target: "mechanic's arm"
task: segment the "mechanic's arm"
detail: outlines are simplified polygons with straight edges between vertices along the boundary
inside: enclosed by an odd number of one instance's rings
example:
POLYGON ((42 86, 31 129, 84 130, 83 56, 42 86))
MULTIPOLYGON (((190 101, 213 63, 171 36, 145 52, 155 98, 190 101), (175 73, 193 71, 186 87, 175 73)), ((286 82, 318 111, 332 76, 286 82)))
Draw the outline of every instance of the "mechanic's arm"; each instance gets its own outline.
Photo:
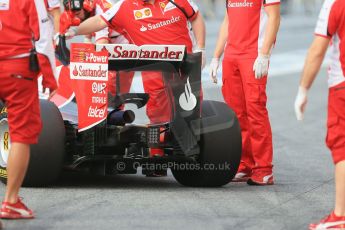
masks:
POLYGON ((210 64, 210 71, 209 73, 214 83, 217 83, 217 73, 219 66, 220 57, 221 57, 224 51, 225 45, 228 38, 228 18, 227 14, 225 14, 224 19, 222 23, 220 28, 216 45, 214 53, 212 60, 210 64))
POLYGON ((267 14, 268 18, 267 25, 265 33, 265 36, 262 48, 261 47, 260 53, 264 55, 270 55, 271 50, 275 42, 279 28, 280 24, 280 6, 281 5, 277 4, 276 5, 272 5, 268 6, 265 7, 265 11, 267 14))
POLYGON ((253 66, 253 70, 255 74, 255 79, 260 79, 266 77, 268 73, 270 57, 271 51, 276 39, 279 28, 280 22, 280 5, 278 4, 274 4, 276 5, 271 5, 265 6, 265 10, 268 17, 267 26, 265 31, 265 35, 263 43, 263 45, 259 51, 258 55, 255 61, 253 66))
POLYGON ((205 47, 205 42, 206 32, 204 20, 200 12, 199 12, 196 17, 191 23, 193 32, 196 39, 198 49, 204 49, 205 47))
POLYGON ((222 55, 223 54, 225 45, 228 38, 228 25, 229 23, 227 14, 226 14, 220 28, 216 45, 214 53, 213 58, 217 58, 219 61, 219 59, 222 55))
POLYGON ((328 38, 323 37, 319 36, 316 36, 312 44, 309 49, 304 66, 303 72, 301 77, 300 86, 308 90, 311 86, 319 71, 329 45, 330 39, 328 38))
POLYGON ((49 11, 49 14, 53 17, 54 25, 54 30, 55 34, 59 33, 60 18, 61 12, 60 13, 60 8, 54 8, 56 9, 51 9, 53 10, 49 11))
POLYGON ((299 88, 297 96, 295 102, 295 111, 297 120, 303 120, 304 113, 307 102, 307 93, 317 75, 319 71, 324 58, 328 47, 330 42, 330 38, 323 37, 319 36, 316 36, 312 44, 309 49, 304 66, 302 74, 299 88))
POLYGON ((74 34, 71 36, 80 35, 84 35, 91 34, 98 31, 108 27, 107 23, 98 15, 97 15, 88 19, 83 22, 75 29, 74 30, 74 34))
POLYGON ((202 54, 202 61, 201 66, 202 70, 205 66, 206 64, 206 59, 205 42, 206 32, 204 20, 202 16, 199 11, 196 17, 192 22, 191 20, 192 30, 193 32, 196 40, 196 44, 197 46, 194 50, 194 52, 201 52, 202 54))

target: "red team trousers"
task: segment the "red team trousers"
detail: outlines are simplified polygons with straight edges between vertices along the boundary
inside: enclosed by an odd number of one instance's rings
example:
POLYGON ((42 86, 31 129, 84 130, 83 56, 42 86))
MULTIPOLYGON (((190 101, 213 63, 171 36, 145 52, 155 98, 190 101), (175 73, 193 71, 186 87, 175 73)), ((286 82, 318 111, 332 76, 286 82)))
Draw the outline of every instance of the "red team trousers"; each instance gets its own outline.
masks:
POLYGON ((266 91, 267 76, 261 79, 255 79, 253 68, 253 65, 256 59, 250 59, 228 58, 223 60, 223 84, 222 91, 225 102, 234 110, 239 120, 242 134, 242 156, 240 170, 248 169, 253 171, 257 170, 266 171, 271 174, 272 168, 273 149, 272 146, 272 134, 266 104, 267 100, 266 91))
POLYGON ((328 106, 327 134, 326 141, 327 145, 332 152, 333 160, 335 164, 345 160, 345 132, 344 134, 345 126, 345 82, 343 82, 329 89, 328 106))
MULTIPOLYGON (((134 72, 128 72, 122 71, 121 70, 119 79, 120 81, 120 88, 121 94, 129 93, 133 79, 134 75, 134 72)), ((114 97, 116 93, 116 72, 114 71, 109 71, 109 75, 108 86, 109 91, 114 97)))
POLYGON ((11 142, 15 142, 29 144, 34 144, 38 142, 38 138, 42 127, 40 116, 37 78, 37 74, 29 70, 29 58, 22 58, 20 59, 16 59, 0 60, 0 98, 7 106, 9 129, 11 136, 11 142))

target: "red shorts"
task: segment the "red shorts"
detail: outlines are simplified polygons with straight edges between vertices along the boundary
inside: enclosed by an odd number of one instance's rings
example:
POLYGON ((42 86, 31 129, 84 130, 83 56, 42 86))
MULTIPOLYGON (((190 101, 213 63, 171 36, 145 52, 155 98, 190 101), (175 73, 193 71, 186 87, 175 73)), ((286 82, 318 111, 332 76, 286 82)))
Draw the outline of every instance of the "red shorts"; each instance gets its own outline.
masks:
POLYGON ((7 105, 8 120, 11 142, 30 144, 34 144, 38 142, 38 138, 42 127, 40 116, 38 92, 37 75, 29 70, 29 62, 28 58, 21 58, 23 59, 0 60, 0 99, 7 105))
POLYGON ((345 100, 345 82, 340 84, 329 89, 328 108, 327 133, 326 142, 328 146, 332 153, 333 159, 335 164, 345 160, 345 100))

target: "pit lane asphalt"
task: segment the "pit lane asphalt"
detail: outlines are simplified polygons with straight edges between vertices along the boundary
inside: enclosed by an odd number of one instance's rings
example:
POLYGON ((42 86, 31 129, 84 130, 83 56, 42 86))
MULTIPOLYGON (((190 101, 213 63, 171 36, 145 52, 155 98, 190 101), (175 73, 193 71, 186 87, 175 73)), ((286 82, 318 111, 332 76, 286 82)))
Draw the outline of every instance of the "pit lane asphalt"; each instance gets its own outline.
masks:
MULTIPOLYGON (((236 184, 232 183, 221 188, 204 189, 183 187, 176 182, 170 172, 167 178, 147 178, 141 175, 120 175, 112 177, 102 177, 66 172, 55 186, 44 188, 23 188, 21 194, 25 199, 25 203, 36 212, 37 218, 33 220, 3 221, 5 229, 31 230, 60 229, 175 229, 263 229, 267 230, 292 229, 306 229, 309 223, 320 219, 332 209, 333 201, 333 166, 329 152, 324 144, 327 94, 326 72, 323 68, 311 91, 305 121, 301 123, 295 120, 293 106, 299 79, 298 72, 270 78, 268 85, 269 111, 273 130, 275 175, 276 185, 268 187, 251 187, 243 183, 236 184)), ((293 35, 291 30, 284 30, 288 25, 283 24, 280 36, 283 42, 277 45, 277 54, 290 50, 304 48, 312 38, 312 19, 295 20, 297 26, 308 21, 311 25, 305 25, 298 31, 296 45, 292 39, 293 35)), ((205 98, 222 100, 220 87, 205 83, 205 98)), ((210 33, 208 46, 214 47, 215 35, 210 33)), ((3 194, 5 187, 0 184, 0 193, 3 194)), ((211 28, 219 25, 219 21, 213 25, 210 21, 211 28)), ((209 48, 209 54, 213 53, 209 48)))

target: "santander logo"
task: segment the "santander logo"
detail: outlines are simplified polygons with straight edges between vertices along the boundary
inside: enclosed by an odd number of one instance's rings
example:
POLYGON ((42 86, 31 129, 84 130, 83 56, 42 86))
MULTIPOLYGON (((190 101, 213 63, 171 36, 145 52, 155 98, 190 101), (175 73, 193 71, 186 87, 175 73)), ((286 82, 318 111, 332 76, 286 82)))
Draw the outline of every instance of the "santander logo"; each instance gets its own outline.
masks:
POLYGON ((190 111, 194 109, 195 108, 197 104, 197 100, 195 95, 193 94, 189 80, 189 76, 187 79, 187 82, 185 86, 185 92, 180 95, 179 99, 179 103, 182 109, 186 111, 190 111))
POLYGON ((143 24, 142 27, 140 29, 141 32, 143 32, 147 31, 147 29, 143 24))
POLYGON ((244 2, 234 2, 228 1, 228 8, 249 8, 253 7, 254 3, 252 2, 247 2, 247 0, 242 1, 244 2))
POLYGON ((84 63, 75 63, 71 62, 70 67, 70 79, 75 80, 90 80, 97 81, 102 80, 107 81, 108 79, 108 75, 107 64, 84 63))
POLYGON ((72 71, 73 75, 74 76, 78 76, 78 72, 79 73, 76 66, 75 65, 73 72, 72 71))
POLYGON ((182 61, 184 57, 185 50, 185 46, 181 45, 148 45, 138 46, 131 44, 109 44, 105 45, 97 45, 95 50, 102 50, 106 49, 109 53, 109 60, 123 59, 124 60, 136 60, 134 59, 143 60, 155 60, 178 61, 182 61))
POLYGON ((106 76, 107 70, 103 70, 100 64, 97 69, 95 69, 86 67, 86 66, 81 65, 80 64, 78 69, 77 66, 74 66, 74 68, 72 72, 73 76, 78 77, 76 76, 83 77, 91 77, 106 78, 106 76), (85 67, 87 68, 84 68, 85 67))
POLYGON ((181 20, 181 17, 179 16, 176 17, 172 16, 171 18, 164 21, 161 21, 157 23, 153 24, 149 23, 146 27, 143 25, 142 26, 140 29, 141 32, 144 32, 148 30, 153 30, 157 29, 161 27, 167 26, 171 24, 173 24, 181 20))

